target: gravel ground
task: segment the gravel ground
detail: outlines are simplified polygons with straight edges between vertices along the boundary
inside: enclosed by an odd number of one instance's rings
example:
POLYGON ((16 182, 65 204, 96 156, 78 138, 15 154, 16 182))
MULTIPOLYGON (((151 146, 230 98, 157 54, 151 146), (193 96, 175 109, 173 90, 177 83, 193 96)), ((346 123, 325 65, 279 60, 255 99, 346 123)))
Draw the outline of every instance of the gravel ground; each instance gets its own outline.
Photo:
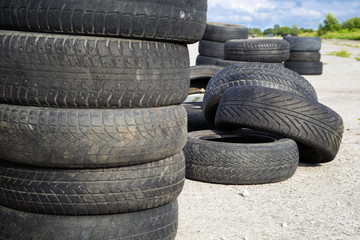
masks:
MULTIPOLYGON (((322 46, 322 60, 325 64, 323 76, 305 76, 317 90, 319 101, 339 113, 344 120, 345 130, 342 144, 338 155, 332 162, 318 165, 310 165, 300 164, 294 176, 287 180, 279 183, 262 185, 226 185, 212 184, 186 180, 184 189, 179 198, 180 211, 179 216, 179 227, 176 240, 203 240, 277 239, 360 239, 360 127, 358 118, 360 118, 360 61, 356 61, 354 57, 360 57, 360 48, 346 46, 343 44, 360 45, 360 41, 324 40, 322 46), (331 52, 343 49, 351 53, 351 58, 345 58, 327 55, 331 52), (248 192, 249 196, 243 196, 243 190, 248 192)), ((192 66, 197 55, 197 44, 189 45, 192 66)))

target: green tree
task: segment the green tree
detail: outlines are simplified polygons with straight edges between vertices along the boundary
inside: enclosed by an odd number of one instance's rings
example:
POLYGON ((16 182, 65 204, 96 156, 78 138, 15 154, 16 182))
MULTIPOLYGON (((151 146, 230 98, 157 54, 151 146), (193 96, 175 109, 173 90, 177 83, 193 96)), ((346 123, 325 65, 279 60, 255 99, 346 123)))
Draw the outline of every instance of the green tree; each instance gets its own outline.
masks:
POLYGON ((262 34, 262 32, 260 28, 251 28, 250 26, 249 31, 249 35, 254 35, 261 36, 262 34))
POLYGON ((319 24, 319 29, 318 34, 320 35, 326 32, 333 31, 337 31, 341 29, 341 26, 338 20, 332 13, 328 13, 325 17, 326 17, 324 21, 323 20, 323 24, 319 24))
POLYGON ((294 24, 291 29, 291 34, 296 35, 300 34, 301 31, 300 30, 296 24, 294 24))
POLYGON ((279 34, 283 36, 291 33, 291 31, 290 27, 286 26, 284 27, 280 27, 278 33, 279 34))
POLYGON ((344 29, 350 29, 348 30, 356 29, 360 29, 360 18, 358 17, 354 17, 350 19, 349 19, 344 22, 343 21, 342 28, 344 29))
POLYGON ((274 35, 278 35, 279 29, 280 28, 279 24, 275 24, 274 27, 274 33, 273 31, 274 35))
POLYGON ((265 29, 263 33, 265 35, 270 34, 274 34, 275 36, 274 31, 274 29, 268 28, 269 29, 265 29))

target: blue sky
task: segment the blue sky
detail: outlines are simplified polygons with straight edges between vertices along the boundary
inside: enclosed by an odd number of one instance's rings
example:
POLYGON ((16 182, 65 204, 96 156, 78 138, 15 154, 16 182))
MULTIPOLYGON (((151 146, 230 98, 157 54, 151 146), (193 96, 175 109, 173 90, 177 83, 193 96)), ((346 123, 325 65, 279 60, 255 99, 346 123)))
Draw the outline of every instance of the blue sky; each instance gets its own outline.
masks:
POLYGON ((274 24, 278 24, 281 26, 291 26, 295 23, 299 27, 318 29, 318 24, 324 20, 327 13, 331 12, 337 17, 340 22, 344 21, 355 16, 360 17, 360 0, 307 0, 303 1, 295 0, 208 0, 208 22, 224 22, 244 25, 248 27, 258 27, 263 30, 267 28, 272 28, 274 24))

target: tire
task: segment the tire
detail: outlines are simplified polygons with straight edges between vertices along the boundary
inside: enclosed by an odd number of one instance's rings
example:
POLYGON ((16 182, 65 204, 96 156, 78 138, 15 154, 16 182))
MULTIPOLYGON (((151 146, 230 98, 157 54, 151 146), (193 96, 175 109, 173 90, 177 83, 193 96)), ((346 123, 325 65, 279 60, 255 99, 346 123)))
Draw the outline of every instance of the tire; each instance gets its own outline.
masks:
POLYGON ((295 173, 299 159, 298 147, 294 141, 290 139, 280 139, 270 134, 251 130, 230 131, 232 132, 207 130, 208 131, 198 131, 189 133, 188 141, 184 149, 186 160, 186 177, 195 180, 213 183, 230 184, 258 184, 278 182, 289 178, 295 173))
POLYGON ((290 56, 288 60, 286 61, 305 62, 319 62, 321 58, 321 56, 320 52, 290 52, 290 56))
POLYGON ((324 105, 295 94, 279 90, 262 87, 247 86, 230 88, 224 92, 215 117, 215 128, 222 129, 246 127, 269 132, 293 139, 299 143, 300 161, 312 163, 323 163, 331 161, 334 159, 339 149, 343 133, 344 127, 342 119, 337 113, 324 105))
POLYGON ((198 131, 201 130, 205 130, 209 129, 209 127, 205 121, 202 109, 202 102, 196 102, 192 103, 184 103, 183 105, 187 112, 188 120, 188 132, 198 131))
MULTIPOLYGON (((225 60, 221 59, 216 62, 216 66, 226 67, 236 64, 248 63, 245 61, 241 61, 225 60)), ((279 66, 284 67, 284 63, 270 63, 268 64, 273 64, 279 66)))
POLYGON ((205 31, 203 36, 203 40, 206 40, 218 42, 225 42, 232 39, 247 39, 248 37, 248 28, 244 26, 224 23, 208 22, 210 23, 207 23, 205 31))
POLYGON ((179 104, 186 99, 189 86, 189 58, 187 46, 179 44, 111 38, 59 35, 5 31, 1 31, 0 36, 0 103, 49 107, 84 108, 116 108, 155 107, 179 104))
POLYGON ((181 106, 173 106, 157 108, 137 109, 122 109, 116 110, 106 109, 102 110, 90 109, 65 109, 30 107, 0 104, 0 158, 10 161, 25 164, 47 167, 72 168, 95 168, 124 166, 144 163, 161 159, 171 156, 180 151, 186 143, 187 133, 186 128, 187 122, 185 109, 181 106))
POLYGON ((215 58, 219 58, 223 59, 224 57, 224 43, 220 42, 209 41, 205 40, 201 40, 199 43, 198 48, 199 54, 203 56, 213 57, 215 58))
POLYGON ((148 1, 142 0, 135 1, 127 0, 100 0, 94 1, 80 0, 76 1, 62 0, 53 1, 49 0, 37 1, 27 1, 7 0, 0 3, 0 28, 5 29, 38 32, 45 32, 69 34, 108 36, 125 38, 167 41, 175 41, 185 43, 193 43, 198 41, 202 38, 206 25, 207 0, 166 0, 158 1, 152 0, 148 1))
POLYGON ((252 62, 280 63, 288 59, 290 54, 290 46, 288 42, 284 40, 274 39, 267 39, 265 40, 261 39, 255 40, 251 39, 249 40, 230 40, 225 43, 224 48, 224 59, 227 60, 245 61, 252 62))
POLYGON ((7 207, 21 211, 36 213, 60 215, 91 215, 114 214, 144 210, 161 206, 176 200, 183 188, 185 176, 185 159, 182 152, 170 157, 159 161, 127 167, 77 170, 72 169, 68 170, 51 168, 40 168, 0 161, 0 204, 7 207))
POLYGON ((131 213, 107 215, 85 216, 70 216, 48 215, 28 213, 10 209, 0 206, 0 215, 2 216, 0 220, 0 239, 5 240, 22 240, 26 239, 31 240, 47 239, 58 240, 73 239, 92 240, 133 239, 164 239, 168 240, 175 239, 178 222, 178 207, 177 202, 173 202, 164 206, 157 208, 131 213))
POLYGON ((220 58, 209 57, 205 56, 198 55, 196 59, 196 65, 215 65, 216 63, 220 58))
POLYGON ((317 37, 297 37, 287 36, 283 38, 290 43, 290 50, 293 51, 310 52, 316 51, 314 52, 320 51, 321 47, 321 38, 317 37))
POLYGON ((285 63, 285 67, 294 71, 302 75, 321 75, 323 71, 323 63, 321 62, 304 62, 286 61, 285 63))
POLYGON ((214 75, 219 71, 223 69, 223 67, 211 65, 199 65, 197 66, 191 66, 190 69, 190 90, 189 94, 192 94, 196 92, 195 90, 197 89, 199 93, 199 91, 203 93, 205 88, 206 88, 207 84, 212 77, 214 75))
POLYGON ((205 93, 203 103, 203 110, 205 119, 209 126, 213 129, 216 111, 222 95, 227 88, 234 86, 260 86, 273 88, 295 93, 308 98, 314 101, 317 101, 317 96, 315 91, 311 84, 304 78, 300 75, 288 69, 271 64, 261 63, 242 63, 228 67, 214 75, 208 84, 205 93))

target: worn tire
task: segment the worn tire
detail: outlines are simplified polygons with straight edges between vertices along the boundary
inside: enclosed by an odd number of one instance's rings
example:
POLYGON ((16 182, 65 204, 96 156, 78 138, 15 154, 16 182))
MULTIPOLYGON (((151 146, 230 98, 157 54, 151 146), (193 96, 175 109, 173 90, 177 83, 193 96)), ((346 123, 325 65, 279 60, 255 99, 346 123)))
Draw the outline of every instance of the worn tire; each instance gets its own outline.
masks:
POLYGON ((218 131, 208 130, 206 131, 198 131, 189 133, 188 141, 184 149, 186 160, 186 177, 192 179, 206 182, 228 184, 258 184, 278 182, 289 178, 295 173, 299 159, 298 147, 294 141, 290 139, 280 139, 271 134, 250 130, 230 131, 218 131))
POLYGON ((186 110, 187 111, 188 121, 188 132, 198 131, 201 130, 205 130, 209 129, 209 127, 205 121, 202 109, 202 102, 193 102, 191 103, 186 103, 182 104, 186 110))
POLYGON ((323 71, 323 63, 321 62, 302 62, 290 61, 286 61, 285 63, 285 67, 294 71, 302 75, 321 75, 323 71))
POLYGON ((109 38, 57 35, 8 31, 1 31, 0 36, 0 103, 27 105, 50 107, 81 108, 114 108, 155 107, 179 104, 185 100, 188 92, 189 84, 189 58, 187 46, 179 44, 109 38))
POLYGON ((258 39, 256 40, 250 39, 248 40, 230 40, 225 43, 224 48, 224 59, 229 60, 243 61, 254 62, 280 63, 288 59, 290 54, 290 46, 288 42, 284 40, 276 39, 258 39))
POLYGON ((215 65, 216 63, 220 58, 209 57, 200 55, 198 55, 196 59, 196 65, 215 65))
POLYGON ((61 215, 91 215, 114 214, 144 210, 161 206, 176 200, 182 190, 185 177, 185 159, 182 152, 168 158, 154 162, 126 167, 76 170, 70 169, 42 168, 0 161, 0 204, 10 208, 22 211, 37 213, 61 215))
POLYGON ((120 109, 116 110, 106 109, 64 109, 31 107, 0 104, 0 158, 14 162, 46 167, 75 168, 90 168, 124 166, 144 163, 161 159, 171 156, 180 151, 186 143, 187 133, 187 118, 185 109, 179 105, 166 107, 139 109, 120 109))
POLYGON ((222 129, 246 127, 270 132, 290 138, 299 143, 300 161, 314 163, 322 163, 332 161, 335 157, 339 149, 343 133, 344 127, 342 119, 336 112, 326 106, 302 96, 281 90, 255 86, 247 86, 230 88, 224 92, 215 117, 215 128, 222 129))
POLYGON ((213 76, 213 77, 209 82, 206 89, 203 102, 203 110, 205 119, 210 127, 214 127, 214 121, 217 108, 223 93, 227 88, 234 86, 260 86, 273 88, 295 93, 313 100, 317 102, 317 96, 315 91, 311 84, 304 78, 291 70, 273 64, 259 63, 243 63, 241 64, 233 65, 224 69, 213 76))
POLYGON ((205 56, 224 59, 224 43, 220 42, 209 41, 205 40, 201 40, 198 45, 198 51, 200 55, 205 56))
POLYGON ((299 51, 303 52, 303 51, 307 52, 314 51, 320 51, 321 47, 321 38, 317 37, 299 37, 291 36, 287 36, 283 38, 290 43, 290 50, 293 51, 299 51))
POLYGON ((195 93, 195 89, 198 89, 199 91, 203 89, 203 93, 210 79, 219 71, 223 69, 223 67, 212 65, 199 65, 197 66, 191 66, 190 69, 190 91, 194 91, 193 92, 189 92, 190 94, 195 93))
MULTIPOLYGON (((236 64, 240 64, 248 62, 246 61, 241 61, 227 60, 221 59, 216 62, 216 66, 225 67, 226 67, 236 64)), ((284 67, 284 63, 270 63, 268 64, 273 64, 279 66, 284 67)))
POLYGON ((0 205, 0 239, 5 240, 38 240, 42 239, 63 240, 79 239, 86 240, 90 240, 137 239, 153 239, 170 240, 175 239, 178 223, 178 206, 176 201, 161 207, 138 212, 119 214, 87 216, 70 216, 48 215, 23 212, 6 208, 0 205))
POLYGON ((76 1, 64 0, 23 1, 13 0, 9 0, 0 2, 0 28, 5 29, 37 32, 44 32, 85 35, 97 35, 127 38, 144 39, 166 41, 174 41, 188 43, 193 43, 199 41, 202 37, 206 26, 207 0, 164 0, 160 1, 150 0, 140 0, 136 1, 126 0, 98 0, 94 1, 80 0, 76 1))
POLYGON ((290 52, 290 56, 287 62, 291 61, 300 62, 319 62, 321 58, 321 56, 320 52, 290 52))
POLYGON ((248 28, 244 26, 240 25, 230 24, 225 23, 209 22, 206 26, 205 33, 204 31, 203 39, 206 40, 218 42, 225 42, 232 39, 247 39, 248 37, 248 28))

